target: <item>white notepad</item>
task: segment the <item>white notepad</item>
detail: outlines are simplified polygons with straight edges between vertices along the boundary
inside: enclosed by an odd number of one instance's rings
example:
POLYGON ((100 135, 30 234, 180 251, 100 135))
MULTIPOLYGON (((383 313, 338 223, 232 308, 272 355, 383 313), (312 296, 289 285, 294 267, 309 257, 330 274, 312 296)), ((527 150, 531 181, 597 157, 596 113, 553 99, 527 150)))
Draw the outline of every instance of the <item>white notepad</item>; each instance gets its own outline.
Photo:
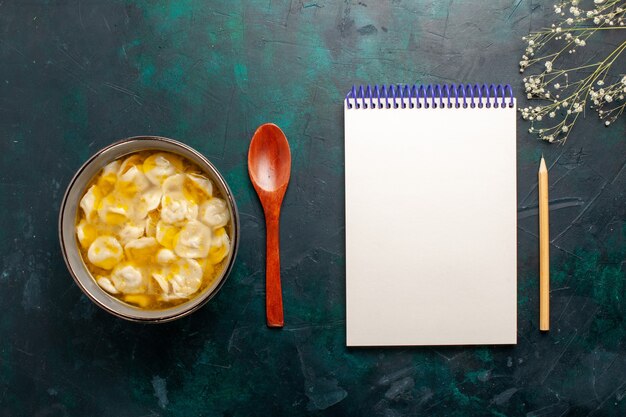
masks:
POLYGON ((516 107, 510 86, 469 86, 421 87, 353 88, 344 101, 345 125, 346 288, 347 346, 515 344, 517 339, 516 318, 516 107))

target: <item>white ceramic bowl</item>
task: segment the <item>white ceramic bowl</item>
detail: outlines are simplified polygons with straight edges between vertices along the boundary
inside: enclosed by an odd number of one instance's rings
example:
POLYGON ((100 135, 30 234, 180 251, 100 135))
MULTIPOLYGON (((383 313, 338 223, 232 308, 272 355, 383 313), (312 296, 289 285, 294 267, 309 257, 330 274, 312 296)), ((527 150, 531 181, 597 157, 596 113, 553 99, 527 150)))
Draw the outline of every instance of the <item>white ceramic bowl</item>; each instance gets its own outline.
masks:
POLYGON ((80 168, 72 179, 66 191, 61 205, 59 219, 59 238, 64 259, 71 274, 82 291, 97 305, 110 313, 127 320, 156 323, 170 321, 187 315, 198 309, 212 298, 223 285, 235 262, 239 241, 239 218, 236 204, 231 191, 220 173, 203 155, 187 145, 167 138, 150 136, 139 136, 122 140, 112 144, 97 152, 80 168), (231 239, 231 250, 225 261, 225 265, 221 273, 210 286, 186 302, 170 308, 155 310, 144 309, 127 304, 110 295, 99 286, 88 270, 83 260, 78 246, 75 229, 80 200, 90 182, 105 165, 127 154, 147 150, 159 150, 178 154, 197 164, 213 183, 227 203, 231 217, 228 234, 231 239))

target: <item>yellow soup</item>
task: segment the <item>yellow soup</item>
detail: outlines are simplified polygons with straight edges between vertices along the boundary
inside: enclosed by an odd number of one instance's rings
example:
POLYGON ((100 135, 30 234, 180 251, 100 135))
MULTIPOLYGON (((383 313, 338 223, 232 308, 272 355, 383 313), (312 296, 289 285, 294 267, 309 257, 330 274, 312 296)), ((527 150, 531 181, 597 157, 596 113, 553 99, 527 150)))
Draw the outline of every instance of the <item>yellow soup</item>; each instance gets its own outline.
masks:
POLYGON ((230 238, 228 234, 230 218, 228 206, 196 164, 177 155, 164 152, 146 151, 131 154, 110 163, 96 176, 87 188, 80 202, 80 209, 77 220, 76 232, 84 262, 100 287, 124 302, 146 309, 160 309, 178 305, 195 296, 212 283, 223 269, 224 260, 230 252, 230 238))

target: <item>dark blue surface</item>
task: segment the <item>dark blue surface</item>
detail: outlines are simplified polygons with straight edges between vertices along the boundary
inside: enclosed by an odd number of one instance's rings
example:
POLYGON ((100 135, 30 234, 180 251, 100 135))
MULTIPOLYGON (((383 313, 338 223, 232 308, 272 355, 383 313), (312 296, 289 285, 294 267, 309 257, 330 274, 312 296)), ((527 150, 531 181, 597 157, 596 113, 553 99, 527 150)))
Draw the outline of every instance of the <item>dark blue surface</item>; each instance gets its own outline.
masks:
POLYGON ((520 122, 518 132, 518 346, 509 347, 345 349, 345 308, 343 134, 342 100, 353 84, 511 83, 520 97, 518 62, 523 51, 522 35, 550 23, 552 2, 533 0, 457 1, 291 1, 121 0, 23 1, 11 0, 0 4, 0 416, 254 416, 259 415, 442 416, 626 416, 626 313, 624 260, 626 256, 626 149, 623 120, 607 130, 592 116, 579 123, 564 146, 542 144, 526 132, 529 126, 520 122), (223 289, 208 305, 188 318, 158 326, 128 323, 98 310, 77 288, 66 269, 59 250, 56 225, 61 196, 74 171, 96 150, 122 137, 152 133, 180 140, 203 152, 225 176, 235 194, 241 211, 242 239, 237 265, 223 289), (264 226, 261 208, 247 177, 246 156, 251 133, 263 122, 276 122, 290 139, 293 161, 292 180, 284 202, 281 235, 286 328, 278 331, 266 329, 264 315, 264 226), (551 168, 552 331, 543 335, 538 332, 538 295, 536 175, 542 152, 551 168))

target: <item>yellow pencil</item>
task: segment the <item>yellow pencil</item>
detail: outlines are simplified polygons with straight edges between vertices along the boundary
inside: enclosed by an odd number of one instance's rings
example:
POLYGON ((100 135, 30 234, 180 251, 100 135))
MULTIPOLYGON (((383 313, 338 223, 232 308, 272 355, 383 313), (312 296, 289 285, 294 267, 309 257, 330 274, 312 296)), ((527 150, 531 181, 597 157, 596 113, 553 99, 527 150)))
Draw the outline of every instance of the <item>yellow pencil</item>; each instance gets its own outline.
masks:
POLYGON ((540 289, 540 331, 549 331, 550 324, 549 315, 549 209, 548 186, 548 172, 544 158, 542 156, 538 173, 539 205, 539 247, 540 281, 539 285, 540 289))

